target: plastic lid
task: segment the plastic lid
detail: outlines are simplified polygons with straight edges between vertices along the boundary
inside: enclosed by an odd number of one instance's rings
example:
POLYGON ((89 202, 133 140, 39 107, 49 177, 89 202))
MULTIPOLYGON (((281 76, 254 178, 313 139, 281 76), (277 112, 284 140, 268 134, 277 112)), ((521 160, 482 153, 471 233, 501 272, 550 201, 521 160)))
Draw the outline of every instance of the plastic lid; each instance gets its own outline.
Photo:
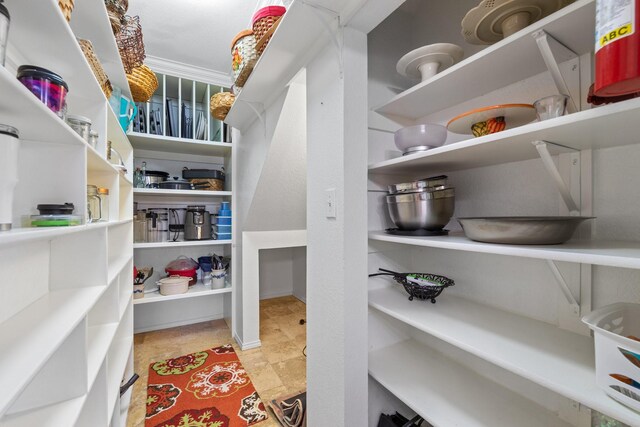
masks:
POLYGON ((0 0, 0 14, 5 15, 10 22, 10 15, 7 9, 2 3, 3 0, 0 0))
POLYGON ((8 125, 0 124, 0 134, 5 134, 17 138, 19 137, 19 133, 17 129, 13 127, 8 125))
POLYGON ((99 187, 97 190, 98 194, 103 195, 109 195, 109 190, 110 189, 106 188, 99 187))
POLYGON ((286 8, 282 6, 268 6, 260 9, 255 13, 252 19, 252 26, 259 20, 265 17, 270 16, 281 16, 285 14, 286 8))
POLYGON ((68 91, 68 86, 61 76, 51 71, 44 68, 32 65, 23 65, 18 68, 17 77, 19 79, 23 77, 35 77, 46 78, 54 83, 62 86, 68 91))
POLYGON ((244 37, 251 35, 253 35, 253 31, 251 30, 243 30, 234 37, 231 44, 231 49, 233 52, 233 49, 237 41, 244 37))

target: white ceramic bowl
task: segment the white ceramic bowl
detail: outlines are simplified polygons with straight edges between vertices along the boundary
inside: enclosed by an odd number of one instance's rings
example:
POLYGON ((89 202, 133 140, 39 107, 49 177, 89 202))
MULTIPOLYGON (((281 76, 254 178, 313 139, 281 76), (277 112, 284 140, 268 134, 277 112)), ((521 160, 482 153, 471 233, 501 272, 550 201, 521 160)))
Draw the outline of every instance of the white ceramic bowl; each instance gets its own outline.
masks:
POLYGON ((408 154, 419 151, 425 151, 429 149, 442 146, 445 142, 447 137, 447 127, 436 124, 421 124, 403 128, 395 132, 394 139, 397 148, 403 152, 403 154, 408 154))
POLYGON ((189 285, 190 277, 180 276, 173 276, 161 279, 157 283, 160 288, 160 294, 165 296, 169 295, 182 294, 187 292, 189 285))

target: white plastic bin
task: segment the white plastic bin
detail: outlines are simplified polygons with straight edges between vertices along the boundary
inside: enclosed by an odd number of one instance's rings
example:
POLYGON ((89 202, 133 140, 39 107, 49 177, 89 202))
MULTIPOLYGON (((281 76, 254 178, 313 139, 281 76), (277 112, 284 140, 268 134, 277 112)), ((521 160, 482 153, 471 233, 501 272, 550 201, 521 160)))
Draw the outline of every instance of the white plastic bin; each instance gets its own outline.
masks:
POLYGON ((616 303, 594 311, 581 319, 594 331, 595 343, 596 369, 596 382, 609 396, 635 410, 640 412, 640 304, 624 303, 616 303))

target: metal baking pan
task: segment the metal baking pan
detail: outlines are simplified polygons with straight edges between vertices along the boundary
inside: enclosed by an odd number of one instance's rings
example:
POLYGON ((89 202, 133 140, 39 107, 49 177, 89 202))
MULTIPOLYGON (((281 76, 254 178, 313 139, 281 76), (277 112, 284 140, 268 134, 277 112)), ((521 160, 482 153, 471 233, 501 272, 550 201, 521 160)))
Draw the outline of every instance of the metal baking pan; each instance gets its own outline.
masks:
POLYGON ((564 243, 571 238, 580 223, 593 217, 562 216, 536 217, 523 217, 475 217, 457 218, 468 238, 475 241, 490 243, 526 245, 551 245, 564 243))
POLYGON ((184 168, 182 172, 182 179, 218 179, 224 181, 225 179, 225 173, 219 170, 203 169, 190 169, 184 168))

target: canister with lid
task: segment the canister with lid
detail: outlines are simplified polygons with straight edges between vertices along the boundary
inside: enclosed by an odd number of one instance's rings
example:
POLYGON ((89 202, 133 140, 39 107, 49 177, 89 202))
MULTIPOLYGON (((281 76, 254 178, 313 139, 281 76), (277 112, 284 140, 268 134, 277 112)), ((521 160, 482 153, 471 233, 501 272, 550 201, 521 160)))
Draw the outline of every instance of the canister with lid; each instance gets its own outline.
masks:
POLYGON ((98 187, 97 192, 99 199, 100 197, 101 209, 101 221, 109 221, 109 189, 102 187, 98 187))
POLYGON ((102 218, 102 211, 101 200, 98 194, 98 187, 94 185, 87 185, 87 223, 94 223, 100 221, 102 218))
POLYGON ((77 115, 73 115, 69 114, 66 118, 66 121, 73 130, 80 135, 83 139, 89 143, 92 121, 88 118, 83 116, 77 115))
POLYGON ((0 231, 7 231, 11 229, 12 223, 13 195, 15 187, 18 181, 18 162, 19 140, 18 130, 10 126, 6 125, 0 124, 0 231))
POLYGON ((97 131, 91 130, 89 133, 89 137, 88 141, 89 145, 90 145, 95 149, 97 145, 99 137, 99 133, 97 131))

